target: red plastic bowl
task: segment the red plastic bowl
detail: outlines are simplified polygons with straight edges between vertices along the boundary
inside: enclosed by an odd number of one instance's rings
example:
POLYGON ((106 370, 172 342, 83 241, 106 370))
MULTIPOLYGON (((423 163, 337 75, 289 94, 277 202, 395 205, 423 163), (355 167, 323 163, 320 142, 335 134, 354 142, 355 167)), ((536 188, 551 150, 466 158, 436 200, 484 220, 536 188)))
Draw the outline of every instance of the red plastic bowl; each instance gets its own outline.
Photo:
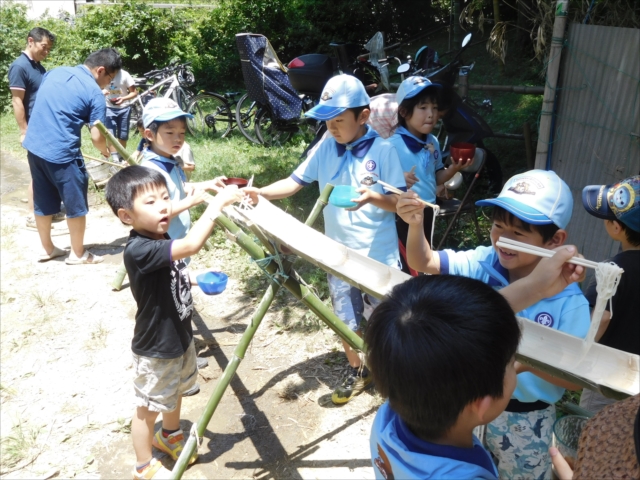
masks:
POLYGON ((222 181, 226 185, 237 185, 239 189, 240 188, 246 187, 248 184, 248 180, 242 178, 232 177, 222 181))
POLYGON ((464 162, 468 159, 473 159, 476 151, 476 146, 472 144, 468 143, 461 142, 459 143, 453 143, 450 148, 450 156, 453 161, 454 158, 457 162, 461 157, 464 162))

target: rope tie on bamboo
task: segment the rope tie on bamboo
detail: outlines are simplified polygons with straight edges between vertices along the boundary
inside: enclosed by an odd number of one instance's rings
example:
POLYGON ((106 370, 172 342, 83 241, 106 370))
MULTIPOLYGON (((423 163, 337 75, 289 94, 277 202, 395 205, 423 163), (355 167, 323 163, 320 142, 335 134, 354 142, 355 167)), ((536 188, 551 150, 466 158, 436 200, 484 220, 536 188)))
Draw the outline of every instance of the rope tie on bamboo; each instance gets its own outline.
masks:
POLYGON ((251 259, 251 262, 256 264, 271 281, 281 285, 289 278, 284 269, 282 257, 276 249, 276 254, 268 256, 262 259, 254 260, 256 259, 251 259), (275 261, 278 266, 278 270, 273 274, 272 274, 266 270, 267 265, 272 261, 275 261))
POLYGON ((197 427, 197 423, 194 422, 191 427, 190 432, 190 436, 195 436, 196 442, 196 452, 197 454, 199 450, 201 445, 202 440, 198 434, 197 427))

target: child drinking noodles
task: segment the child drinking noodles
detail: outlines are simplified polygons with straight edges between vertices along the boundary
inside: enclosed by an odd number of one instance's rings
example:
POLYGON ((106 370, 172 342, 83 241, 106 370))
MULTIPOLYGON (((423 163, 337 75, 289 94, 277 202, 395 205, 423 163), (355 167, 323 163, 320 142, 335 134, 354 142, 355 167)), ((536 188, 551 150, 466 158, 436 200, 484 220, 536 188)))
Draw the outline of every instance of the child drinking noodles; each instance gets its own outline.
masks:
MULTIPOLYGON (((388 140, 396 147, 408 188, 417 193, 421 199, 436 204, 436 188, 451 179, 453 175, 470 163, 471 159, 451 159, 453 164, 446 169, 443 163, 439 143, 436 137, 431 133, 438 120, 438 109, 440 86, 423 77, 415 76, 408 78, 401 83, 396 95, 398 105, 396 133, 388 140)), ((425 207, 424 232, 430 244, 432 240, 433 212, 432 207, 425 207)), ((409 226, 397 215, 396 226, 402 250, 405 247, 409 226)))

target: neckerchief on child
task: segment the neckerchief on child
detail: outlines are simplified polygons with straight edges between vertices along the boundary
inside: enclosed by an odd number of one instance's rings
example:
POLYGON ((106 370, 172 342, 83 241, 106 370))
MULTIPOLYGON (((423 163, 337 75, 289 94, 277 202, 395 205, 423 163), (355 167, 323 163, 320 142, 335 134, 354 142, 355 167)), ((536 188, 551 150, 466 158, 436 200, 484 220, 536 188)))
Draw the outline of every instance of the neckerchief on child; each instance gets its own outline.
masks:
POLYGON ((331 179, 332 180, 336 179, 340 173, 346 160, 348 166, 354 156, 358 158, 363 158, 368 152, 376 138, 380 136, 378 133, 368 125, 366 125, 367 130, 364 135, 353 143, 343 144, 336 142, 337 152, 339 157, 343 157, 337 170, 331 179))
POLYGON ((426 141, 422 140, 415 136, 411 133, 403 126, 399 126, 396 131, 396 133, 400 134, 402 139, 409 150, 413 153, 418 155, 422 163, 423 168, 426 169, 429 159, 429 154, 428 145, 426 141))
POLYGON ((171 158, 167 158, 160 155, 150 150, 145 151, 144 159, 156 165, 168 174, 170 175, 173 169, 176 168, 183 183, 186 183, 187 181, 186 175, 181 167, 177 163, 175 159, 171 158))

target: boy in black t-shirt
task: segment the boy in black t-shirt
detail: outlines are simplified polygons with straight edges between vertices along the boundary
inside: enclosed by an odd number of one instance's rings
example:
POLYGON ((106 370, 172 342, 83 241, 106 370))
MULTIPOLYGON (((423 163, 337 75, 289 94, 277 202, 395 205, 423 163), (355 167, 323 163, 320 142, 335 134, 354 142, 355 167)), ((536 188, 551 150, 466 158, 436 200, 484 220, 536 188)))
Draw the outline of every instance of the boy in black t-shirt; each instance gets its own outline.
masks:
MULTIPOLYGON (((242 195, 236 187, 227 187, 218 194, 184 238, 172 240, 167 234, 172 213, 172 205, 165 179, 160 172, 140 166, 131 166, 116 173, 109 181, 106 187, 107 202, 123 223, 133 226, 124 253, 124 261, 137 307, 132 348, 136 373, 134 383, 137 405, 131 428, 136 460, 133 477, 143 479, 166 477, 170 472, 152 456, 152 445, 176 460, 184 447, 184 436, 180 426, 181 393, 193 386, 197 377, 196 358, 191 322, 193 307, 191 287, 195 280, 190 279, 184 259, 199 251, 212 231, 216 218, 224 207, 242 199, 242 195), (162 412, 162 428, 154 435, 154 425, 158 412, 162 412)), ((195 453, 189 463, 193 463, 197 457, 195 453)))
MULTIPOLYGON (((613 185, 599 186, 588 186, 583 189, 582 197, 584 206, 588 213, 605 220, 604 225, 607 232, 612 239, 621 242, 621 252, 609 260, 625 270, 615 293, 611 300, 610 309, 604 311, 599 330, 596 335, 596 340, 601 344, 640 356, 640 322, 638 318, 638 282, 640 278, 640 176, 633 176, 613 185)), ((597 393, 586 389, 582 393, 580 406, 596 413, 605 406, 615 402, 597 393)), ((593 309, 597 296, 595 278, 588 288, 585 295, 593 309)))

